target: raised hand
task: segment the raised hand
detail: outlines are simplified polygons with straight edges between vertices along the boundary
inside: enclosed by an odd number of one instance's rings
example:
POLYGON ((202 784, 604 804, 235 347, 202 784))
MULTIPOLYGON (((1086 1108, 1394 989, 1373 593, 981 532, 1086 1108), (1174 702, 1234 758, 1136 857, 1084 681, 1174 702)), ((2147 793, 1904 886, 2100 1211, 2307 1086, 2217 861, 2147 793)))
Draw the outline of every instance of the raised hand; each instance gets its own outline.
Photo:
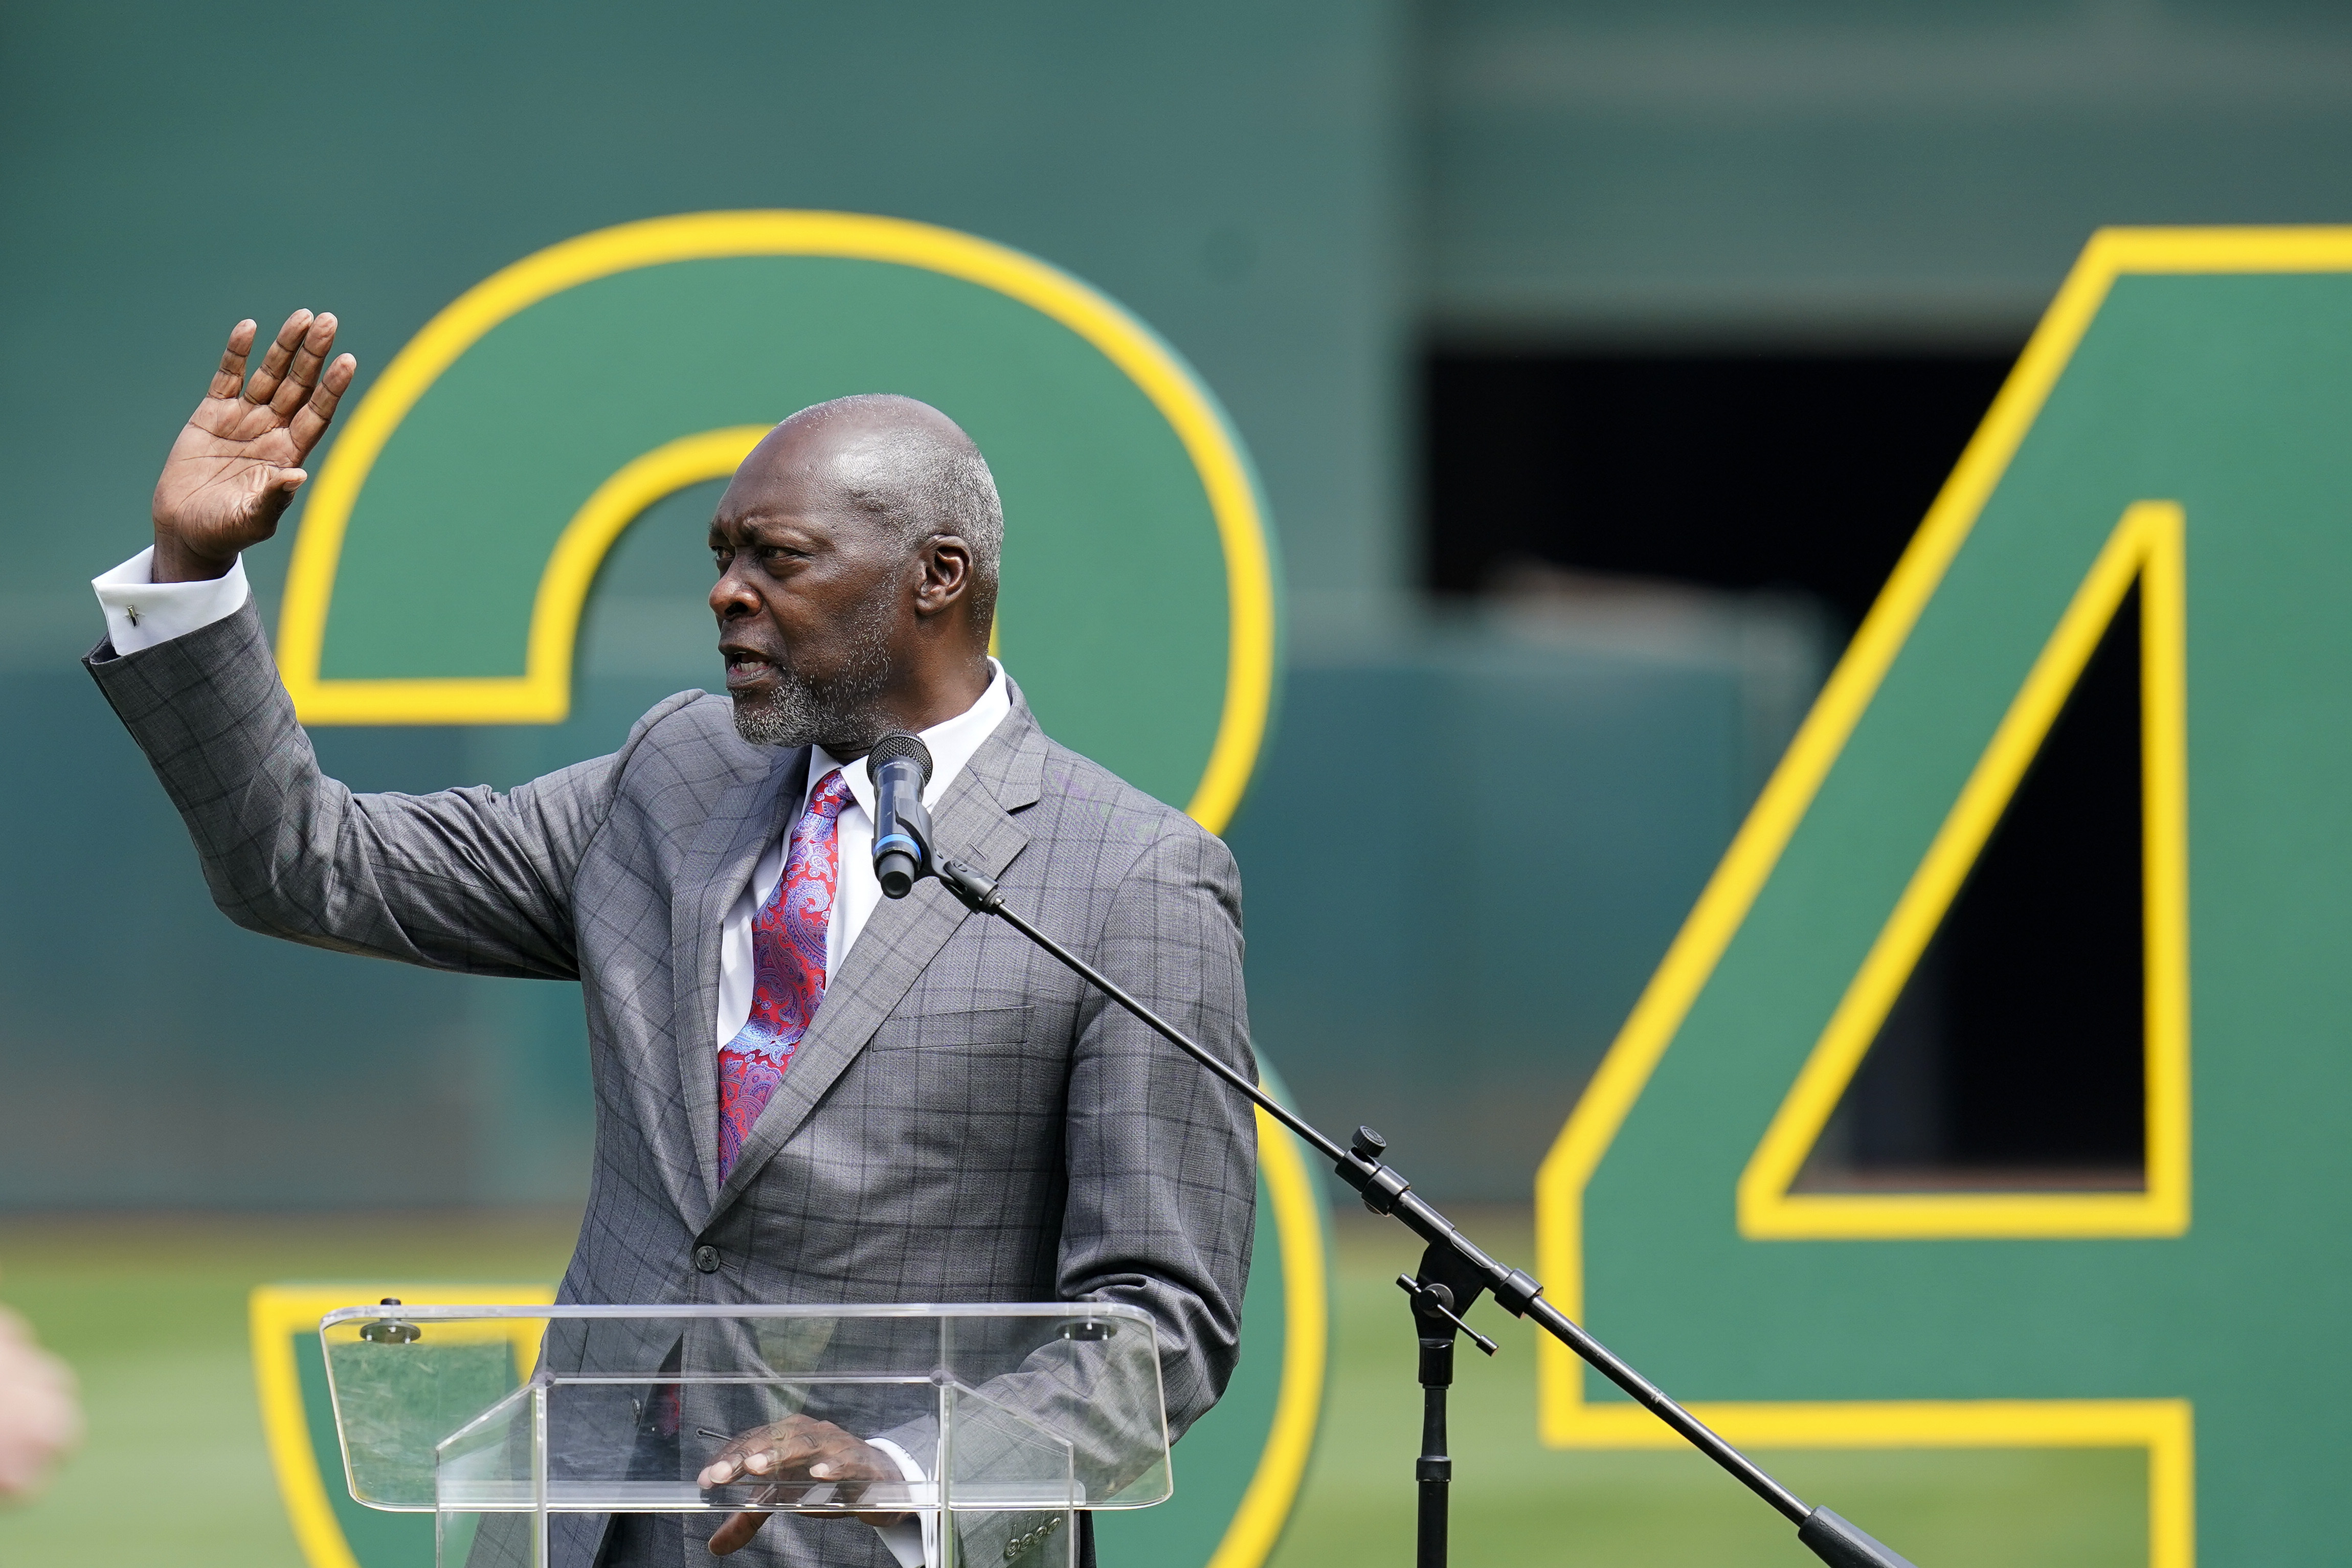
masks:
POLYGON ((329 362, 338 324, 335 316, 299 310, 288 318, 248 382, 244 373, 258 329, 251 319, 235 326, 209 389, 174 442, 154 491, 152 580, 161 583, 217 578, 226 574, 242 551, 270 537, 295 492, 309 476, 301 465, 324 433, 357 368, 348 353, 329 362))

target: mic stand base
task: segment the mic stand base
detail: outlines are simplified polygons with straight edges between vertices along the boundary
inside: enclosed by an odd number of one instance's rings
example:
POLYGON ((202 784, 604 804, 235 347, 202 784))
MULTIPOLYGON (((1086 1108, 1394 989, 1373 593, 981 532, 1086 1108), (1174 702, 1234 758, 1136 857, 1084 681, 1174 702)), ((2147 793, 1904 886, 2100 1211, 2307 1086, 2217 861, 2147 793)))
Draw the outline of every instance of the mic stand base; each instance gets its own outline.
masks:
MULTIPOLYGON (((1475 1282, 1506 1310, 1532 1320, 1795 1525, 1801 1543, 1832 1568, 1915 1568, 1910 1563, 1829 1510, 1811 1507, 1541 1297, 1542 1285, 1529 1275, 1488 1257, 1381 1158, 1387 1143, 1365 1127, 1345 1149, 1270 1096, 1244 1074, 1218 1058, 1006 905, 993 879, 947 858, 926 856, 926 869, 971 911, 1000 919, 1334 1163, 1336 1173, 1360 1194, 1368 1210, 1394 1217, 1427 1243, 1423 1278, 1454 1290, 1437 1273, 1475 1282)), ((1443 1563, 1444 1479, 1423 1479, 1422 1552, 1430 1551, 1431 1499, 1435 1499, 1437 1562, 1443 1563)), ((1435 1389, 1439 1447, 1443 1449, 1444 1384, 1435 1389)), ((1461 1326, 1451 1303, 1457 1297, 1465 1311, 1475 1293, 1448 1296, 1445 1313, 1461 1326)), ((1423 1310, 1424 1292, 1415 1292, 1416 1316, 1423 1310)), ((1446 1339, 1449 1384, 1452 1342, 1446 1339)))

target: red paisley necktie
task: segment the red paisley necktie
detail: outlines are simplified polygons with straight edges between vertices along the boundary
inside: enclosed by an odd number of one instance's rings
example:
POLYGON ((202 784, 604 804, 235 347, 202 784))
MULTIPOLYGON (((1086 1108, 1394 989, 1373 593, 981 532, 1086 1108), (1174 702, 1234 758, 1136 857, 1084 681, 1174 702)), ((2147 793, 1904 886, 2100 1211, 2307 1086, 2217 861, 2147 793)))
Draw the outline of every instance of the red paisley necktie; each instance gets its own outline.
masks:
POLYGON ((741 1030, 719 1052, 720 1180, 731 1170, 754 1123, 779 1084, 824 995, 827 933, 838 881, 838 818, 852 796, 839 769, 824 775, 791 831, 783 875, 752 922, 754 988, 749 1016, 741 1030))

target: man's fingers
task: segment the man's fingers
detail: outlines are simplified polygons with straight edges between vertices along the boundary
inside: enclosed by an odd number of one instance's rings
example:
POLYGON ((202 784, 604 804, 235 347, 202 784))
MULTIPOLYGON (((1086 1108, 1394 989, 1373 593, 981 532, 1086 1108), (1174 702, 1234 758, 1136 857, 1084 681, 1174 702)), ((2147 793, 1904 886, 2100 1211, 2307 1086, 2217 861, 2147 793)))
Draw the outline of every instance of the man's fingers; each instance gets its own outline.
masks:
POLYGON ((793 1431, 773 1436, 764 1447, 751 1452, 745 1465, 752 1473, 765 1475, 776 1473, 814 1455, 823 1452, 825 1446, 819 1437, 806 1431, 793 1431))
POLYGON ((329 426, 341 395, 349 387, 356 373, 356 358, 345 353, 330 363, 310 400, 295 414, 289 431, 298 457, 306 457, 329 426))
POLYGON ((295 353, 287 375, 271 399, 271 408, 282 417, 289 417, 310 395, 318 381, 320 371, 331 353, 339 322, 331 311, 313 318, 295 353))
MULTIPOLYGON (((837 1427, 796 1415, 735 1438, 698 1474, 698 1483, 706 1487, 722 1485, 747 1476, 774 1477, 809 1458, 827 1456, 838 1443, 848 1439, 837 1427)), ((829 1479, 837 1472, 829 1468, 819 1474, 819 1479, 829 1479)))
POLYGON ((740 1511, 731 1515, 713 1534, 709 1543, 709 1550, 714 1555, 729 1555, 749 1542, 769 1516, 766 1512, 740 1511))
POLYGON ((246 386, 244 394, 246 401, 257 405, 269 404, 296 353, 304 341, 313 318, 312 312, 305 309, 297 310, 288 318, 265 354, 263 362, 246 386))
POLYGON ((766 1475, 774 1466, 772 1457, 775 1451, 773 1445, 762 1444, 756 1446, 733 1447, 722 1453, 700 1473, 700 1483, 707 1486, 725 1484, 749 1475, 766 1475))
POLYGON ((239 322, 232 329, 218 368, 207 390, 207 397, 225 398, 236 396, 242 386, 249 352, 257 330, 257 324, 250 318, 239 322))

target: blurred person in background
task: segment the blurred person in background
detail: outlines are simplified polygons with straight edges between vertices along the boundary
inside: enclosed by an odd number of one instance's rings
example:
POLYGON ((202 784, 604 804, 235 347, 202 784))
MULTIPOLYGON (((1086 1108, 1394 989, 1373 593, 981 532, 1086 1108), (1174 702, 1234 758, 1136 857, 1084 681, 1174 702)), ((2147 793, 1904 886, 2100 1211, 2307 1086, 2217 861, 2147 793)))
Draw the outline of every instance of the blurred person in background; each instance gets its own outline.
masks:
POLYGON ((0 1503, 29 1498, 45 1484, 55 1463, 79 1441, 82 1426, 73 1374, 64 1363, 38 1347, 29 1324, 10 1310, 0 1306, 0 1503))

